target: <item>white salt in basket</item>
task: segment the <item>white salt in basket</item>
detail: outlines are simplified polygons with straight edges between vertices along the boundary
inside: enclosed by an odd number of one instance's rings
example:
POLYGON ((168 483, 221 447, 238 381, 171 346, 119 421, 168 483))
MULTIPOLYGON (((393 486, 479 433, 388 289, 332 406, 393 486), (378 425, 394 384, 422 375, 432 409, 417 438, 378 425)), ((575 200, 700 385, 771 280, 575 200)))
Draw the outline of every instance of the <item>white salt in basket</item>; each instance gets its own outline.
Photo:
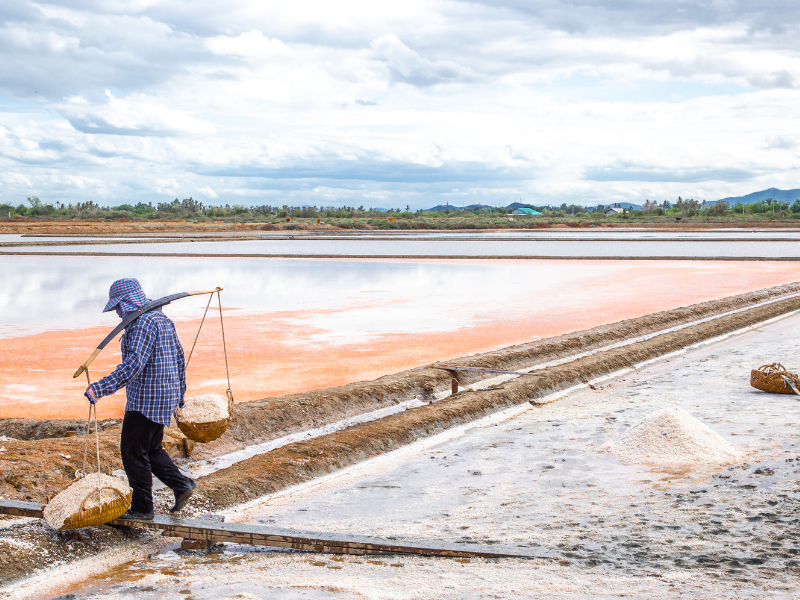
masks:
POLYGON ((43 512, 44 519, 51 528, 61 531, 103 524, 117 519, 127 511, 132 501, 132 489, 125 481, 99 473, 93 473, 82 478, 60 492, 46 505, 43 512))
POLYGON ((184 407, 176 410, 175 419, 178 426, 187 438, 199 443, 207 443, 217 439, 226 431, 232 417, 233 397, 231 391, 227 390, 226 395, 214 394, 209 394, 187 398, 184 407))

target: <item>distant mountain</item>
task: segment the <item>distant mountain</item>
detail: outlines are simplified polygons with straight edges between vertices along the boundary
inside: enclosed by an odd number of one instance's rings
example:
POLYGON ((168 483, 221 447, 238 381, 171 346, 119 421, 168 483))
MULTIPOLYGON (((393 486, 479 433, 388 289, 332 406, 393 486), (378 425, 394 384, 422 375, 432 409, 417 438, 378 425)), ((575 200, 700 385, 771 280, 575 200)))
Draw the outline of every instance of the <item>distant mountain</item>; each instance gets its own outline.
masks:
POLYGON ((423 212, 443 211, 448 210, 454 211, 459 210, 489 209, 494 207, 487 205, 479 204, 475 204, 464 206, 460 206, 445 204, 447 205, 438 205, 427 209, 423 209, 423 212))
POLYGON ((784 190, 780 190, 776 188, 769 188, 769 189, 752 193, 741 197, 730 197, 721 199, 718 201, 726 201, 731 207, 740 201, 743 204, 748 204, 771 198, 775 200, 792 204, 796 199, 800 199, 800 189, 784 190))

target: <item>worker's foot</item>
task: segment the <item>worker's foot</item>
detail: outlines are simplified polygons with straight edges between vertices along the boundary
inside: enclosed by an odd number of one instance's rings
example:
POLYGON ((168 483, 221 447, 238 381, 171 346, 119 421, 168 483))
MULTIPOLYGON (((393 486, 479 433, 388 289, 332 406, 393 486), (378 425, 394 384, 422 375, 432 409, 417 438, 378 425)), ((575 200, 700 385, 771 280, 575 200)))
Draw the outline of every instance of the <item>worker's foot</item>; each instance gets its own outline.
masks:
POLYGON ((187 491, 179 495, 175 495, 175 504, 170 510, 171 513, 175 513, 179 511, 184 508, 190 498, 193 494, 194 489, 196 488, 196 483, 190 479, 191 484, 191 488, 187 491))
POLYGON ((149 520, 152 520, 154 517, 154 510, 146 513, 134 511, 129 509, 121 518, 124 519, 149 520))

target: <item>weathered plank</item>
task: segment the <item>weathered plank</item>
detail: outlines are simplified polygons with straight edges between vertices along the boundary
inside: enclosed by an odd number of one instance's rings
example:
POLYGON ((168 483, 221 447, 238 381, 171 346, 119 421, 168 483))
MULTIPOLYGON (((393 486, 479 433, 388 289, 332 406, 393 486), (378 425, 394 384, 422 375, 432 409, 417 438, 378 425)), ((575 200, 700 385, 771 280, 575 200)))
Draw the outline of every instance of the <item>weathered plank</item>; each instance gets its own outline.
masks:
POLYGON ((43 514, 43 506, 38 503, 8 500, 0 500, 0 514, 4 514, 12 516, 25 517, 42 518, 43 514))
POLYGON ((483 373, 492 373, 513 375, 524 376, 528 375, 533 376, 542 376, 542 374, 525 372, 516 372, 504 370, 481 368, 464 367, 448 365, 433 365, 433 368, 449 371, 461 371, 483 373))
MULTIPOLYGON (((157 515, 153 520, 118 519, 110 524, 116 525, 157 529, 169 536, 208 542, 226 542, 246 545, 265 546, 326 553, 363 555, 368 554, 410 554, 462 558, 551 558, 532 554, 526 548, 454 543, 435 541, 412 541, 376 538, 344 534, 289 530, 254 524, 224 523, 157 515)), ((43 506, 37 503, 1 500, 0 505, 0 514, 42 518, 43 506)))

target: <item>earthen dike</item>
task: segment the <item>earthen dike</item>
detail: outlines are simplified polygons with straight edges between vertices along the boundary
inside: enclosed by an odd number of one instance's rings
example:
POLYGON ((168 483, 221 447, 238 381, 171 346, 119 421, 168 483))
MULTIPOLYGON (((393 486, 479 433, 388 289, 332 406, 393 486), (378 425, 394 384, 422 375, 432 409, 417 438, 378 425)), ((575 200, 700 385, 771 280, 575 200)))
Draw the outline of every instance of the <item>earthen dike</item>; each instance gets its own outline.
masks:
MULTIPOLYGON (((257 455, 200 479, 199 499, 203 509, 220 511, 343 468, 527 401, 534 403, 551 394, 691 346, 800 309, 800 282, 674 309, 451 361, 447 364, 515 371, 558 360, 562 363, 538 371, 543 376, 512 379, 483 390, 464 390, 436 401, 434 396, 451 388, 451 374, 430 365, 367 381, 342 386, 237 404, 234 419, 225 436, 210 444, 196 447, 192 454, 198 458, 209 458, 406 401, 417 395, 427 404, 303 442, 290 443, 268 453, 257 455)), ((42 502, 68 484, 81 461, 84 440, 81 421, 63 420, 0 419, 0 430, 16 440, 3 441, 4 451, 0 458, 0 494, 8 499, 42 502)), ((106 471, 122 468, 118 451, 119 421, 114 419, 101 422, 101 441, 106 471)), ((167 441, 173 454, 185 454, 188 448, 178 433, 169 432, 167 441)), ((459 372, 458 381, 461 387, 487 378, 486 374, 459 372)))

